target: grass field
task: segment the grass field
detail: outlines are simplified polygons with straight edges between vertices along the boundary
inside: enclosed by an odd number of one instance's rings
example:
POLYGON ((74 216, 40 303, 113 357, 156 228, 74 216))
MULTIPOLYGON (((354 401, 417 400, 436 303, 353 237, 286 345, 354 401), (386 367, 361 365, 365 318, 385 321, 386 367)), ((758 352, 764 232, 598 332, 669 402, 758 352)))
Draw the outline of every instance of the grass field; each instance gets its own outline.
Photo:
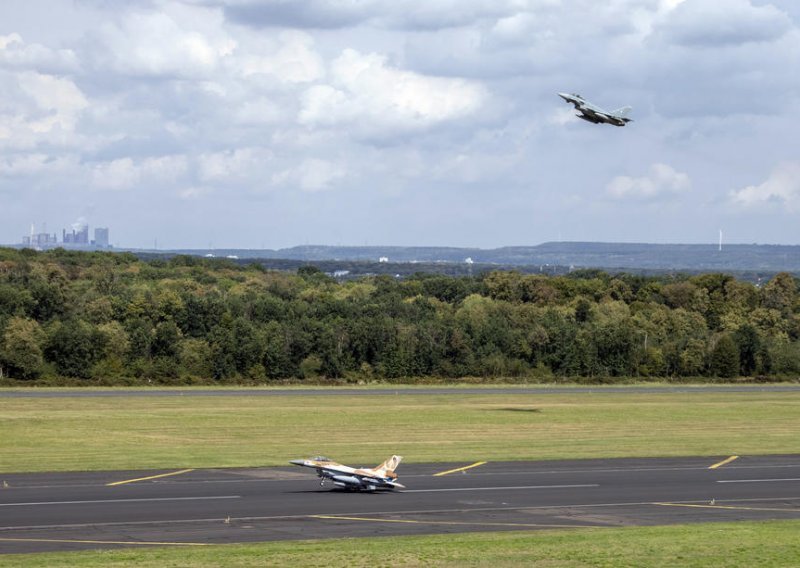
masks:
POLYGON ((795 567, 800 565, 800 521, 758 522, 558 531, 481 533, 454 535, 282 542, 183 548, 164 548, 0 556, 0 567, 21 566, 32 567, 69 566, 87 568, 134 566, 146 568, 181 567, 345 566, 349 567, 448 566, 538 566, 550 568, 586 567, 671 567, 746 568, 795 567))
POLYGON ((0 399, 0 472, 285 465, 288 459, 322 453, 346 462, 376 463, 394 452, 413 462, 500 460, 533 460, 605 457, 800 453, 800 392, 779 392, 676 394, 623 393, 619 392, 515 395, 509 394, 461 394, 455 389, 452 394, 321 396, 62 398, 0 399))

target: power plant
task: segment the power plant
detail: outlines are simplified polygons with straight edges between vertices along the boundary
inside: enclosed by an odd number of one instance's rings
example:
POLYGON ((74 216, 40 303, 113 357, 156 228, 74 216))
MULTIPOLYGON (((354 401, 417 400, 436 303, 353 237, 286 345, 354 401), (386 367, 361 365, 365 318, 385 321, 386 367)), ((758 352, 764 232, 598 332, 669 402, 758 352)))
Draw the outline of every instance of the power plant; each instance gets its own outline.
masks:
POLYGON ((89 240, 89 224, 80 221, 71 225, 69 233, 66 229, 62 229, 62 237, 60 243, 56 233, 48 233, 43 223, 41 232, 36 232, 35 225, 31 223, 30 234, 22 237, 21 246, 42 250, 60 247, 82 249, 105 249, 112 248, 109 237, 109 227, 98 227, 94 229, 94 239, 89 240))

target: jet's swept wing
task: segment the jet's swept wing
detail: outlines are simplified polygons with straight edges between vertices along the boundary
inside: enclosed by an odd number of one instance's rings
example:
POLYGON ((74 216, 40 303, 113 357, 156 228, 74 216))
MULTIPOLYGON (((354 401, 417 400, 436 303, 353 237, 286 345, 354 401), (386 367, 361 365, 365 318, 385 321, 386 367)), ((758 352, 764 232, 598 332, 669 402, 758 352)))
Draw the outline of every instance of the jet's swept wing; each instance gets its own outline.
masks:
POLYGON ((607 111, 585 100, 582 96, 578 94, 558 93, 558 95, 567 102, 573 104, 578 113, 576 116, 584 120, 597 124, 603 123, 618 126, 623 126, 632 120, 626 117, 632 108, 628 106, 623 107, 614 111, 607 111))
POLYGON ((320 485, 324 486, 326 480, 331 480, 336 487, 354 491, 365 491, 402 489, 405 487, 397 482, 395 471, 402 460, 401 456, 393 455, 381 464, 373 468, 354 468, 346 466, 322 456, 305 459, 291 460, 292 464, 316 469, 317 474, 321 479, 320 485))

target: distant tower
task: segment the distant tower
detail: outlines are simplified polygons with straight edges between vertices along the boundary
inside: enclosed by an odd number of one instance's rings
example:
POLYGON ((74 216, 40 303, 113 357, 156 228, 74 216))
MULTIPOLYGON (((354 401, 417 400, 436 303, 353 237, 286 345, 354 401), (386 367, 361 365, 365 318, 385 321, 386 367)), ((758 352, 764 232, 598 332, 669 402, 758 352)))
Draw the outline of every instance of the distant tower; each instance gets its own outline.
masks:
POLYGON ((94 229, 94 239, 95 245, 99 248, 109 248, 109 230, 110 229, 106 228, 99 227, 94 229))

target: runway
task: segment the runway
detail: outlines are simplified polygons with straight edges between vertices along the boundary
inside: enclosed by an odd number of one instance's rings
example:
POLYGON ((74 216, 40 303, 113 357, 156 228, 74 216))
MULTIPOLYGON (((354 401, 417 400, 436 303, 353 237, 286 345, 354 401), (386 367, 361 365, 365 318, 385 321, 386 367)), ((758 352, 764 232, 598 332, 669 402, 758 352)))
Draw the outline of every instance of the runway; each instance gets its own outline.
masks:
POLYGON ((158 388, 148 389, 96 389, 92 388, 40 390, 35 388, 16 390, 0 389, 0 398, 31 398, 176 397, 245 397, 316 396, 435 395, 493 395, 497 394, 514 395, 581 394, 679 394, 782 392, 800 392, 800 384, 780 384, 776 385, 718 385, 622 386, 603 385, 593 386, 557 386, 547 385, 516 387, 466 387, 458 386, 410 388, 404 385, 394 388, 362 388, 340 387, 314 388, 260 388, 238 389, 205 389, 189 388, 167 389, 158 388))
POLYGON ((397 471, 407 490, 398 492, 350 493, 321 487, 313 471, 291 466, 270 468, 14 474, 0 475, 0 552, 11 553, 133 546, 200 546, 219 543, 506 530, 615 526, 772 519, 800 519, 800 455, 778 456, 732 456, 680 458, 429 464, 403 463, 397 471))

